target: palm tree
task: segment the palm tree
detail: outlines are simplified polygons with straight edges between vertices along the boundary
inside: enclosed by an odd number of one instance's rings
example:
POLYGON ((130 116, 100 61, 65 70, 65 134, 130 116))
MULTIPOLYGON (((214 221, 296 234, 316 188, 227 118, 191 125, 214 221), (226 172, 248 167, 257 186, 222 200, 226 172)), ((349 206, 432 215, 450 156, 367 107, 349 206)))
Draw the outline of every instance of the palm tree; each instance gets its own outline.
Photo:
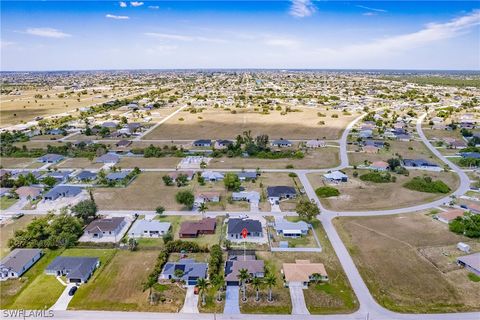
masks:
POLYGON ((205 297, 205 292, 209 285, 208 281, 207 280, 203 278, 199 278, 197 281, 197 285, 199 288, 202 299, 202 305, 204 305, 206 304, 205 297))
POLYGON ((184 275, 184 271, 180 269, 175 269, 174 271, 174 275, 178 280, 182 280, 181 279, 183 276, 184 275))
POLYGON ((150 304, 153 304, 153 299, 154 295, 152 293, 152 289, 154 285, 155 285, 157 281, 156 281, 155 277, 148 277, 146 282, 143 283, 143 291, 149 289, 149 298, 150 304))
POLYGON ((199 207, 198 210, 202 215, 203 218, 205 214, 205 213, 208 208, 206 204, 203 202, 202 202, 199 207))
POLYGON ((313 273, 312 276, 313 281, 314 279, 315 284, 318 284, 322 278, 322 276, 318 273, 313 273))
POLYGON ((222 300, 221 296, 221 292, 220 290, 223 285, 225 281, 224 276, 220 274, 217 274, 213 276, 211 280, 211 284, 217 289, 217 301, 221 301, 222 300))
POLYGON ((256 277, 255 276, 252 280, 251 284, 252 284, 256 292, 256 296, 255 301, 259 301, 259 288, 262 283, 261 279, 256 277))
POLYGON ((272 287, 276 285, 277 281, 277 280, 276 276, 272 273, 271 273, 266 277, 265 282, 267 285, 269 289, 269 296, 268 300, 271 301, 272 301, 272 287))
POLYGON ((246 282, 250 277, 250 275, 247 269, 241 269, 240 268, 239 273, 237 276, 243 288, 243 296, 242 300, 245 301, 246 301, 246 282))

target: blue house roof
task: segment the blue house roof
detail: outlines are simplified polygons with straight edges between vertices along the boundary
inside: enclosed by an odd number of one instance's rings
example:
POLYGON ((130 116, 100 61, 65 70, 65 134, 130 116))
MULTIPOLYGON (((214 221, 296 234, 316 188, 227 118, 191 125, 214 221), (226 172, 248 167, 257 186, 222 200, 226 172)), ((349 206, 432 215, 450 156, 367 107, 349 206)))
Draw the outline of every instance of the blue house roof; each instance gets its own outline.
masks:
POLYGON ((97 177, 97 173, 91 172, 92 171, 83 170, 85 171, 81 171, 78 175, 77 173, 76 178, 79 180, 88 180, 95 179, 97 177))
POLYGON ((208 264, 204 263, 197 262, 192 259, 182 259, 177 262, 167 262, 164 267, 162 271, 162 275, 173 278, 175 278, 174 273, 175 275, 175 270, 179 269, 183 271, 183 276, 180 278, 185 281, 201 278, 206 278, 208 264))
POLYGON ((108 174, 106 177, 107 180, 115 181, 122 180, 131 172, 127 171, 119 171, 117 172, 113 172, 108 174))
POLYGON ((60 161, 64 159, 65 158, 61 155, 55 154, 47 154, 43 156, 38 158, 37 160, 40 162, 44 162, 55 163, 60 161))

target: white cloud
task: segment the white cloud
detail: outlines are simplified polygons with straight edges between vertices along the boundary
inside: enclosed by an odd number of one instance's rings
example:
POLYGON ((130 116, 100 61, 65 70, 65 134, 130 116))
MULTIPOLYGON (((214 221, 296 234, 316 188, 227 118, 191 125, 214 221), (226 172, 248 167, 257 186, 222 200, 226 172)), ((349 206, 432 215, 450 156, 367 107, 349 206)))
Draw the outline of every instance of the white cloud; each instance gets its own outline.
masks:
POLYGON ((64 38, 72 36, 59 30, 52 28, 28 28, 27 30, 22 33, 25 33, 31 35, 43 37, 54 38, 64 38))
POLYGON ((4 48, 14 46, 16 43, 15 42, 7 41, 0 40, 0 48, 4 48))
POLYGON ((381 9, 370 7, 365 6, 361 5, 356 5, 356 7, 372 11, 381 12, 387 12, 387 10, 381 9))
POLYGON ((366 16, 374 16, 379 15, 377 13, 373 12, 366 12, 361 15, 366 16))
POLYGON ((292 2, 290 10, 290 15, 299 18, 307 17, 312 15, 316 12, 316 8, 313 4, 311 0, 291 0, 292 2))
POLYGON ((264 43, 267 45, 271 46, 275 46, 289 48, 293 48, 298 47, 299 43, 296 41, 292 39, 284 38, 269 38, 271 39, 266 39, 264 43))
POLYGON ((153 10, 159 9, 159 6, 155 6, 157 5, 153 6, 148 6, 149 9, 155 9, 153 10))
POLYGON ((123 8, 127 7, 127 3, 122 1, 120 3, 119 1, 119 6, 123 8))
POLYGON ((186 41, 192 41, 209 42, 222 43, 226 43, 227 41, 223 39, 206 37, 200 36, 193 36, 176 34, 162 33, 152 32, 148 32, 143 34, 153 37, 167 40, 186 41))
POLYGON ((143 5, 144 4, 143 2, 133 1, 134 2, 130 2, 130 5, 134 7, 138 7, 143 5))
POLYGON ((127 16, 123 16, 108 14, 106 14, 105 17, 108 18, 118 20, 127 20, 130 18, 127 16))

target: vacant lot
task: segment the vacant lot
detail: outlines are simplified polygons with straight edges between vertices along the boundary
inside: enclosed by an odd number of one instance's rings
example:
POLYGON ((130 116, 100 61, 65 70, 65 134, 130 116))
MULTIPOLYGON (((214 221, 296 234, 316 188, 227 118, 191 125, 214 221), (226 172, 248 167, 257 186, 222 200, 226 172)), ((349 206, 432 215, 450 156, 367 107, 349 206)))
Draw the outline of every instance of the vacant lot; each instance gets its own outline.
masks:
POLYGON ((403 159, 415 159, 422 158, 441 165, 442 164, 429 150, 421 141, 412 141, 408 142, 396 141, 387 141, 391 145, 388 150, 382 149, 378 152, 380 153, 370 154, 360 151, 361 152, 354 152, 362 149, 354 145, 349 145, 348 150, 353 151, 348 154, 350 165, 363 165, 366 160, 372 162, 381 160, 385 161, 391 158, 398 158, 399 154, 403 159))
POLYGON ((5 224, 0 224, 0 259, 7 255, 10 251, 7 245, 9 240, 14 234, 16 230, 20 230, 25 228, 37 215, 25 215, 18 219, 14 219, 5 224))
POLYGON ((231 158, 225 157, 212 159, 209 163, 208 167, 218 169, 228 168, 247 169, 265 168, 272 169, 284 169, 288 166, 292 166, 297 169, 304 169, 308 168, 313 169, 329 168, 337 166, 339 163, 339 149, 334 147, 328 147, 310 151, 308 151, 303 159, 291 159, 287 158, 283 159, 274 159, 240 158, 242 157, 231 158))
POLYGON ((369 289, 380 304, 394 311, 418 313, 471 311, 480 309, 480 284, 468 280, 467 271, 456 266, 454 262, 456 257, 462 253, 457 250, 436 250, 440 247, 453 247, 460 241, 472 241, 466 238, 449 232, 447 226, 422 213, 379 217, 336 218, 335 222, 340 234, 369 289), (449 261, 445 262, 445 253, 449 261))
POLYGON ((166 139, 170 140, 181 139, 198 139, 202 138, 221 139, 232 139, 250 129, 253 136, 267 134, 272 139, 282 138, 289 139, 336 139, 340 137, 341 133, 347 125, 356 116, 345 116, 338 112, 338 119, 331 118, 332 112, 316 109, 302 108, 300 112, 292 112, 282 116, 279 111, 273 111, 269 114, 263 115, 251 109, 238 109, 236 114, 220 109, 209 108, 203 112, 194 114, 184 111, 179 113, 144 137, 144 139, 166 139), (316 113, 321 110, 327 117, 318 117, 316 113), (325 121, 325 125, 318 124, 319 121, 325 121))
POLYGON ((33 169, 38 168, 42 166, 43 166, 43 164, 38 162, 36 158, 15 158, 1 157, 0 160, 0 164, 3 168, 14 169, 26 169, 24 168, 33 169))
POLYGON ((155 305, 150 305, 148 298, 149 290, 143 291, 143 283, 155 265, 156 259, 158 252, 154 250, 132 252, 128 251, 117 251, 113 256, 101 269, 96 271, 94 277, 85 285, 80 288, 69 305, 69 309, 78 310, 102 310, 135 311, 177 312, 183 304, 184 296, 184 290, 174 285, 158 286, 156 289, 166 298, 166 302, 155 305))
POLYGON ((55 166, 55 167, 63 169, 68 168, 79 168, 83 169, 87 168, 92 169, 98 169, 100 168, 104 165, 100 163, 96 163, 92 161, 87 158, 69 158, 56 165, 55 166))
POLYGON ((142 169, 146 169, 167 168, 175 169, 182 158, 171 157, 155 158, 130 157, 123 157, 117 165, 117 166, 125 169, 130 168, 138 167, 142 169))
MULTIPOLYGON (((410 206, 435 200, 447 196, 446 194, 438 194, 419 192, 404 188, 403 184, 416 176, 422 176, 425 174, 431 177, 435 180, 442 180, 454 191, 458 186, 458 178, 456 174, 452 172, 425 172, 412 170, 408 177, 401 175, 395 175, 398 180, 394 183, 382 183, 364 182, 357 178, 353 178, 353 170, 344 170, 349 177, 349 182, 332 185, 340 191, 340 196, 321 200, 326 207, 333 210, 340 211, 375 210, 396 208, 410 206)), ((309 179, 315 189, 328 184, 323 181, 321 174, 310 174, 309 179)), ((368 172, 365 170, 358 170, 359 175, 368 172)))
POLYGON ((45 275, 44 271, 53 259, 61 253, 61 250, 52 251, 50 250, 45 250, 45 255, 31 268, 18 279, 14 279, 0 282, 0 305, 2 309, 44 309, 53 305, 64 288, 55 277, 45 275))

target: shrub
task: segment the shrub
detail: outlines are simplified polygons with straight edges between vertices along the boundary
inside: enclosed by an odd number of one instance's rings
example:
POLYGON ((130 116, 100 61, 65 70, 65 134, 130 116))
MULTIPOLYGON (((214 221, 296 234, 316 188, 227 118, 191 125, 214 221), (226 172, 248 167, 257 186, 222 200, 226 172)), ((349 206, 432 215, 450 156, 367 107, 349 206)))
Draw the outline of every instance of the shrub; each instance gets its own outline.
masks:
POLYGON ((415 177, 411 180, 403 185, 406 188, 412 190, 421 192, 434 193, 447 193, 451 191, 451 190, 443 181, 439 180, 433 181, 431 177, 425 176, 427 177, 415 177))
POLYGON ((470 214, 472 213, 466 213, 464 216, 458 217, 449 223, 449 230, 455 233, 464 235, 468 237, 475 238, 480 238, 480 215, 470 214))
POLYGON ((325 187, 320 187, 315 190, 316 195, 321 198, 326 198, 330 197, 339 196, 340 195, 340 191, 337 189, 333 187, 327 186, 323 186, 325 187))
POLYGON ((377 183, 385 183, 392 182, 392 177, 390 173, 386 172, 387 173, 374 172, 370 172, 359 176, 360 180, 365 181, 367 181, 377 183))

